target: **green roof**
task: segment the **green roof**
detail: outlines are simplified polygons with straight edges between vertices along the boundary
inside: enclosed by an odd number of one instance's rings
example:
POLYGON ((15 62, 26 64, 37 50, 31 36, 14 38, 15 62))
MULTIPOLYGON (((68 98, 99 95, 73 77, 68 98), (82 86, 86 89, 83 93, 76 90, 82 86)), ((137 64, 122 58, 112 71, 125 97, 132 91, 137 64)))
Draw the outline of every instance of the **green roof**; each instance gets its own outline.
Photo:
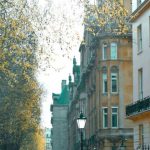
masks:
POLYGON ((80 74, 80 66, 78 65, 74 66, 73 67, 73 73, 77 72, 75 73, 80 74))
POLYGON ((61 105, 66 104, 66 106, 69 102, 69 92, 68 85, 65 85, 59 97, 55 102, 54 100, 54 104, 60 104, 61 105))

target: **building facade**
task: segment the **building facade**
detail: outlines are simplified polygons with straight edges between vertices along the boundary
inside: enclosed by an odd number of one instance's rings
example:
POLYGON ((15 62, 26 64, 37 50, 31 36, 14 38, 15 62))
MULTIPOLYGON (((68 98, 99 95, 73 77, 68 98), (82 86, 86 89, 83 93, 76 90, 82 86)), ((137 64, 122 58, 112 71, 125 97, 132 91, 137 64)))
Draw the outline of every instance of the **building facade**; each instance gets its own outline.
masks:
POLYGON ((150 9, 150 1, 148 0, 144 0, 146 1, 133 1, 133 11, 131 20, 132 24, 133 32, 133 103, 132 103, 126 107, 126 112, 127 118, 132 120, 134 123, 134 148, 137 149, 146 149, 150 148, 150 96, 150 85, 149 87, 150 81, 149 77, 150 75, 150 66, 149 68, 150 60, 150 9))
POLYGON ((80 102, 79 99, 80 93, 80 89, 81 89, 79 85, 80 85, 80 66, 78 65, 77 64, 75 57, 73 60, 73 70, 72 68, 73 78, 74 78, 72 82, 72 79, 70 75, 69 78, 69 94, 70 92, 69 99, 70 99, 69 104, 68 120, 69 126, 68 130, 69 132, 69 150, 75 150, 79 149, 80 136, 79 135, 80 132, 78 128, 77 129, 77 125, 76 120, 81 110, 80 102))
MULTIPOLYGON (((84 78, 84 90, 86 94, 85 99, 85 104, 81 106, 83 110, 87 117, 87 121, 85 131, 85 147, 92 149, 108 150, 112 149, 125 148, 129 150, 133 150, 133 132, 132 125, 131 121, 125 120, 125 105, 130 103, 132 98, 132 50, 131 35, 129 35, 128 38, 106 36, 102 37, 98 37, 97 41, 95 44, 96 39, 92 40, 95 42, 93 45, 97 44, 98 46, 96 48, 92 47, 92 43, 90 43, 91 47, 85 48, 87 47, 82 46, 81 52, 81 58, 85 58, 85 60, 81 60, 81 79, 84 78), (83 55, 88 56, 86 57, 82 56, 83 55), (116 49, 115 52, 112 50, 116 49)), ((89 39, 89 35, 84 35, 88 37, 89 39)), ((80 102, 80 95, 79 100, 80 102)))
MULTIPOLYGON (((103 30, 95 37, 89 32, 85 28, 84 37, 84 42, 81 44, 79 49, 81 58, 80 67, 80 79, 77 85, 73 83, 72 97, 70 101, 69 110, 69 120, 71 126, 69 131, 70 135, 71 150, 75 150, 79 149, 80 145, 80 133, 77 127, 76 123, 76 119, 79 115, 80 111, 84 113, 87 118, 86 126, 83 132, 84 141, 83 143, 84 149, 93 150, 93 149, 102 150, 115 150, 120 149, 133 150, 133 129, 132 122, 126 119, 125 110, 125 106, 131 102, 132 98, 132 87, 133 89, 132 80, 132 37, 131 32, 124 35, 117 35, 110 31, 103 30)), ((122 1, 126 8, 128 8, 130 13, 131 4, 130 1, 122 1)))
POLYGON ((53 105, 51 105, 52 119, 51 117, 52 129, 52 150, 68 150, 68 119, 67 117, 68 113, 69 95, 69 89, 67 84, 66 86, 66 80, 62 80, 61 89, 62 89, 61 94, 55 94, 54 92, 52 96, 53 100, 53 105))

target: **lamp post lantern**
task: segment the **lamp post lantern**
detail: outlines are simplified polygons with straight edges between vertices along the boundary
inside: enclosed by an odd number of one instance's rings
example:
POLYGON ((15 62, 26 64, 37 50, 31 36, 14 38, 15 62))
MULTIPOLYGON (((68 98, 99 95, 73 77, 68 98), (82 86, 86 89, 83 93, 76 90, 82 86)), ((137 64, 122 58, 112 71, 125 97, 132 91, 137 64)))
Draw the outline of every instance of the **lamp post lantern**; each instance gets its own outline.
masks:
POLYGON ((79 118, 78 116, 77 120, 77 124, 79 129, 81 129, 81 150, 83 150, 83 131, 82 130, 85 126, 86 122, 86 118, 81 111, 79 118))

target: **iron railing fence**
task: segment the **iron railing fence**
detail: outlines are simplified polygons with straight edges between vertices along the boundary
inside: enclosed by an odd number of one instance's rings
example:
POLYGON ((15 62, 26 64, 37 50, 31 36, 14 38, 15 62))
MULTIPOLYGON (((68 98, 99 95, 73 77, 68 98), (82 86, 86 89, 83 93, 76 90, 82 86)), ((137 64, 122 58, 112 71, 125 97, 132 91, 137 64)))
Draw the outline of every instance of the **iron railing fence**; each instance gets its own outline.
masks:
POLYGON ((150 150, 150 144, 141 144, 143 145, 139 145, 136 149, 137 150, 150 150))
POLYGON ((129 116, 135 115, 142 112, 150 110, 150 96, 149 96, 147 97, 146 97, 143 99, 136 101, 136 102, 126 106, 126 114, 127 118, 129 116))

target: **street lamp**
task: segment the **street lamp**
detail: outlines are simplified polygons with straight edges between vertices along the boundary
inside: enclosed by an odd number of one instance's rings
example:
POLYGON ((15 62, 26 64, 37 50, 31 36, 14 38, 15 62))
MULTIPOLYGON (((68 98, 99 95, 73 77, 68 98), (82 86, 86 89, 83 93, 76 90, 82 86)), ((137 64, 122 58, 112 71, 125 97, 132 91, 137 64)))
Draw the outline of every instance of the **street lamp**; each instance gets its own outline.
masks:
POLYGON ((81 112, 79 117, 77 119, 77 124, 79 129, 81 129, 81 150, 83 150, 83 131, 82 130, 85 126, 86 121, 86 117, 84 116, 82 112, 81 112))

